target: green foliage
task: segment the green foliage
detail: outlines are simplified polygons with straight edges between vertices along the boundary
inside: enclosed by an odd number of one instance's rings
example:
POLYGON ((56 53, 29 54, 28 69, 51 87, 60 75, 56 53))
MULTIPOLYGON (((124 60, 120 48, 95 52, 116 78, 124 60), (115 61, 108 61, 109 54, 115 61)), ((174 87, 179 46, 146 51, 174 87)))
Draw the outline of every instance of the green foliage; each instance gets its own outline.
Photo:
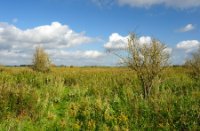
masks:
POLYGON ((33 69, 40 72, 46 72, 50 70, 50 64, 51 66, 50 60, 48 55, 44 50, 42 47, 36 47, 35 53, 33 57, 33 69))
POLYGON ((4 71, 0 74, 0 130, 70 130, 123 130, 200 130, 200 92, 199 88, 200 84, 196 81, 187 76, 185 68, 169 68, 161 78, 165 80, 157 87, 152 89, 153 96, 148 99, 144 99, 141 95, 140 81, 135 74, 126 68, 53 68, 50 73, 45 73, 35 72, 27 68, 11 68, 5 67, 4 71))

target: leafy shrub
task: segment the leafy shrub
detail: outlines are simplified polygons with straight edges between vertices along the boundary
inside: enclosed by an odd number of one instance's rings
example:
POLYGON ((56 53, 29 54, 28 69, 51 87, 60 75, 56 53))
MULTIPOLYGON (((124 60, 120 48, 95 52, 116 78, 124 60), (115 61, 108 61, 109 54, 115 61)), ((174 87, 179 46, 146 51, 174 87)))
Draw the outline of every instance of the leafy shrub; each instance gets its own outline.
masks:
POLYGON ((48 55, 44 50, 42 47, 36 47, 35 53, 33 57, 33 68, 34 70, 42 72, 46 72, 50 70, 50 64, 51 66, 50 60, 48 55))

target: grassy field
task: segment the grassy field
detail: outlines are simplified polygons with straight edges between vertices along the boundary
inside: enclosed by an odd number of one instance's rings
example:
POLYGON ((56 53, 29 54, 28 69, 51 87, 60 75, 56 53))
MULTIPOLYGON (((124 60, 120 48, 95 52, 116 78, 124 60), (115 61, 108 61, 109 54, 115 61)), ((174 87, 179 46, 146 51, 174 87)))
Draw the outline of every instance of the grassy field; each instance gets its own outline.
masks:
POLYGON ((67 67, 58 68, 54 67, 50 73, 43 73, 35 72, 28 68, 10 67, 1 67, 0 72, 0 130, 10 130, 8 131, 23 130, 33 131, 52 130, 92 130, 112 131, 153 130, 200 130, 200 81, 191 79, 188 74, 189 71, 183 68, 179 67, 170 68, 165 71, 160 85, 155 83, 152 91, 152 95, 148 100, 143 99, 140 84, 134 72, 133 72, 126 68, 65 68, 67 67))

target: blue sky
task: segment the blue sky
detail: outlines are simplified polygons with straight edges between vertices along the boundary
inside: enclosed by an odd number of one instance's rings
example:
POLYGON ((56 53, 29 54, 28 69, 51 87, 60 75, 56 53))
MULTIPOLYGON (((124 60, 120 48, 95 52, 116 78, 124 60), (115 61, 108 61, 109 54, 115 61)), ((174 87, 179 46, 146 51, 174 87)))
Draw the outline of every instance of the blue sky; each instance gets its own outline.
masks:
POLYGON ((16 65, 23 64, 30 64, 32 55, 35 47, 38 45, 43 46, 51 56, 53 62, 58 65, 62 64, 67 65, 115 65, 118 61, 116 57, 105 53, 107 45, 114 47, 120 42, 126 44, 122 39, 126 37, 131 31, 133 31, 146 40, 147 37, 154 37, 165 43, 168 47, 172 55, 171 62, 174 64, 182 64, 192 51, 193 52, 200 44, 200 0, 185 0, 184 4, 181 0, 154 0, 150 1, 130 0, 0 0, 0 53, 2 57, 0 59, 0 64, 16 65))

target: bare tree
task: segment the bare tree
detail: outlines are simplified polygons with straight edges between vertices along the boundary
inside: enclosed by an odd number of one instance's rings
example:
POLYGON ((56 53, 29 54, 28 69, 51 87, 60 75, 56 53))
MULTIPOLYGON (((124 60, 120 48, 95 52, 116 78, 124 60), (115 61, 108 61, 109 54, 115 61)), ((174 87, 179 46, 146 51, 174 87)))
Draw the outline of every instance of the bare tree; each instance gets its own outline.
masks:
POLYGON ((150 94, 155 78, 159 76, 163 70, 168 64, 169 56, 169 52, 167 51, 167 47, 159 41, 155 39, 151 39, 153 40, 149 43, 140 43, 138 37, 133 33, 131 33, 128 40, 128 44, 125 50, 127 54, 124 58, 120 55, 116 53, 114 53, 122 59, 122 63, 129 67, 131 69, 135 71, 141 83, 144 98, 147 98, 150 94))
POLYGON ((48 55, 44 50, 42 47, 36 47, 35 53, 33 57, 33 69, 37 71, 44 72, 46 72, 50 70, 50 67, 51 63, 48 55))
POLYGON ((186 59, 185 66, 190 68, 192 70, 191 74, 193 78, 197 79, 200 78, 200 45, 198 49, 196 52, 192 53, 191 58, 187 60, 186 59))

